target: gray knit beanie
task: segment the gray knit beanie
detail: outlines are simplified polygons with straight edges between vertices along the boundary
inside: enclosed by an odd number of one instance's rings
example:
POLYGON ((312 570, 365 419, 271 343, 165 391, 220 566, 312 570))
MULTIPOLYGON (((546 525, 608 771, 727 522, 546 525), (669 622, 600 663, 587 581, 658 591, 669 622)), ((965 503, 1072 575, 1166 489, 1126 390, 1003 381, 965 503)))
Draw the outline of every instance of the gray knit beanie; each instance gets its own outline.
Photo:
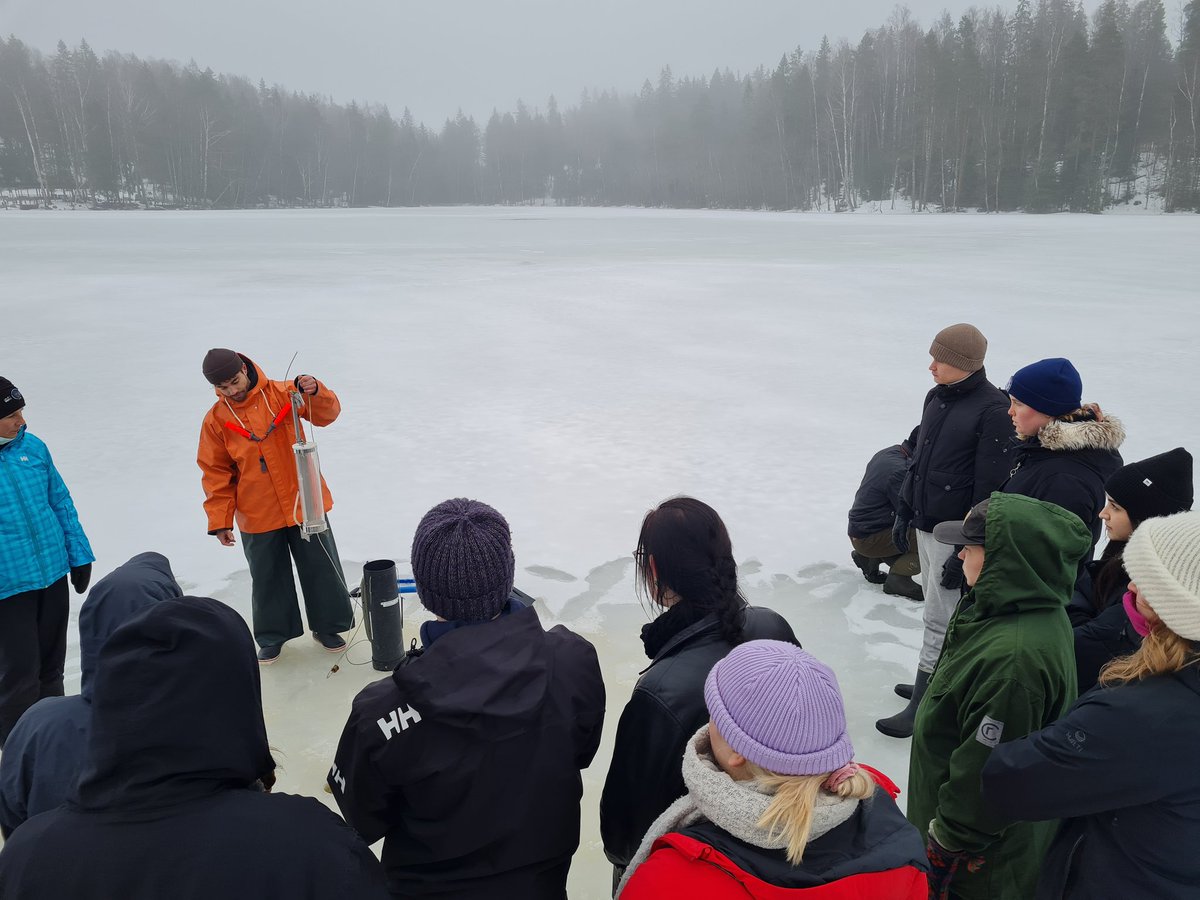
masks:
POLYGON ((1188 640, 1200 641, 1200 511, 1190 511, 1163 517, 1150 518, 1138 525, 1122 554, 1124 566, 1132 581, 1161 620, 1174 633, 1188 640))
POLYGON ((939 362, 945 363, 968 372, 975 372, 983 367, 987 346, 987 341, 983 334, 973 325, 961 323, 943 328, 935 337, 930 348, 930 355, 939 362))
POLYGON ((416 589, 422 605, 437 616, 450 621, 487 621, 501 612, 512 590, 514 579, 515 562, 508 523, 500 513, 486 504, 475 500, 457 498, 444 501, 427 512, 418 525, 411 548, 411 562, 416 589))
POLYGON ((792 644, 771 640, 753 640, 737 646, 711 669, 705 684, 705 699, 713 724, 731 748, 751 762, 779 775, 814 775, 831 773, 852 761, 854 751, 847 730, 843 703, 834 673, 812 655, 792 644))

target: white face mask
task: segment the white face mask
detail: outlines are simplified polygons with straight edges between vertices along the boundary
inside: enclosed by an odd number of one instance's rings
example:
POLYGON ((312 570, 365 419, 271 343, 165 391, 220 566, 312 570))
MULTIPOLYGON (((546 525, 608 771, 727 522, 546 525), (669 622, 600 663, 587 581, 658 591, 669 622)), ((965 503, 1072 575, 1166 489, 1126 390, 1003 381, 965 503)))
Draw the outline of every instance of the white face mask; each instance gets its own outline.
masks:
POLYGON ((16 438, 7 438, 0 436, 0 446, 4 446, 16 438))

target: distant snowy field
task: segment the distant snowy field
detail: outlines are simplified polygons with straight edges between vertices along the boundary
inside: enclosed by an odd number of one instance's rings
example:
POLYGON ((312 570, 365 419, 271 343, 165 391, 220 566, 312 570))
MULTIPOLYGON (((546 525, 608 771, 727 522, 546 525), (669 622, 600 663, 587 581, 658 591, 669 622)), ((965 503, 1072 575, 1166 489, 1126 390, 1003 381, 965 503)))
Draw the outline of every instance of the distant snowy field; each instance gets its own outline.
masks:
MULTIPOLYGON (((513 527, 519 586, 536 596, 545 622, 561 621, 592 638, 601 652, 610 696, 605 742, 586 778, 584 840, 573 867, 571 897, 608 897, 608 869, 599 846, 596 807, 617 718, 644 659, 636 631, 645 618, 633 593, 631 554, 643 512, 667 496, 690 493, 714 505, 729 525, 747 597, 787 615, 804 644, 835 667, 845 693, 857 754, 905 784, 908 743, 878 736, 872 721, 901 708, 890 685, 912 674, 920 641, 920 608, 865 583, 850 563, 844 515, 870 453, 905 436, 919 417, 931 336, 947 323, 973 321, 990 339, 988 371, 1001 387, 1016 368, 1041 357, 1068 355, 1084 375, 1085 395, 1125 421, 1127 460, 1183 445, 1199 452, 1200 216, 834 215, 628 210, 624 209, 457 209, 415 210, 105 213, 0 212, 0 302, 5 336, 1 370, 27 394, 29 428, 47 441, 69 485, 98 558, 96 578, 143 549, 164 552, 187 590, 215 595, 249 614, 245 557, 206 536, 195 451, 201 417, 213 399, 199 363, 212 345, 238 348, 279 379, 296 351, 292 373, 315 373, 341 395, 342 418, 317 434, 324 471, 334 495, 333 526, 350 578, 368 558, 407 559, 412 532, 424 511, 447 496, 475 496, 501 509, 513 527)), ((351 697, 376 672, 347 664, 327 678, 332 657, 299 640, 263 675, 270 735, 282 766, 281 789, 318 796, 351 697)), ((75 646, 68 662, 68 689, 78 686, 75 646)), ((351 649, 350 663, 370 658, 364 643, 351 649)))

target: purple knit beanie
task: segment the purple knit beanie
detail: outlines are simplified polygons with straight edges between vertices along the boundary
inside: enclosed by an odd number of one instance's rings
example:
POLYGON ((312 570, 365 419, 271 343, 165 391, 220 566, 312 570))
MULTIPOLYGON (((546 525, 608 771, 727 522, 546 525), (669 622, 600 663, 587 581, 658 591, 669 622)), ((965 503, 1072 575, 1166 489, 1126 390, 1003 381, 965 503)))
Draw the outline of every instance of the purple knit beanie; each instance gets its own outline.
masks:
POLYGON ((504 607, 513 587, 515 562, 508 523, 498 511, 479 501, 459 498, 444 501, 430 510, 418 525, 411 548, 411 562, 416 589, 422 605, 437 616, 450 621, 485 621, 495 617, 504 607))
POLYGON ((714 725, 731 748, 751 762, 778 775, 819 775, 834 771, 851 762, 854 752, 846 727, 844 707, 834 672, 810 654, 792 644, 771 640, 757 640, 738 645, 712 668, 705 683, 705 700, 714 725))
POLYGON ((1082 384, 1080 374, 1071 362, 1064 358, 1049 358, 1027 365, 1014 374, 1007 388, 1010 395, 1038 412, 1054 418, 1078 410, 1082 404, 1082 384))

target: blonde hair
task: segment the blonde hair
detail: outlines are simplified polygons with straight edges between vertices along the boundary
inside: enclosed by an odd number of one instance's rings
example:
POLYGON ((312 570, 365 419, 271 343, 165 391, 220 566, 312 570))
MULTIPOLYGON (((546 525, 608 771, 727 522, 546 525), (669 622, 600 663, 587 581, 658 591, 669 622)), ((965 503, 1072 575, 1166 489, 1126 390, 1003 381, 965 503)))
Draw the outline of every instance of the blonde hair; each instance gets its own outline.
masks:
MULTIPOLYGON (((747 761, 747 771, 766 793, 773 795, 771 802, 757 824, 759 828, 766 830, 772 838, 783 837, 787 840, 786 853, 789 864, 798 865, 801 861, 811 834, 813 814, 818 795, 830 773, 807 776, 792 776, 773 773, 747 761)), ((831 793, 843 799, 866 799, 874 794, 876 783, 865 770, 860 770, 839 784, 831 793)))
POLYGON ((1177 672, 1200 661, 1200 655, 1190 641, 1176 634, 1160 622, 1145 636, 1139 649, 1132 654, 1114 659, 1102 669, 1099 682, 1103 686, 1114 686, 1143 680, 1149 677, 1177 672))

